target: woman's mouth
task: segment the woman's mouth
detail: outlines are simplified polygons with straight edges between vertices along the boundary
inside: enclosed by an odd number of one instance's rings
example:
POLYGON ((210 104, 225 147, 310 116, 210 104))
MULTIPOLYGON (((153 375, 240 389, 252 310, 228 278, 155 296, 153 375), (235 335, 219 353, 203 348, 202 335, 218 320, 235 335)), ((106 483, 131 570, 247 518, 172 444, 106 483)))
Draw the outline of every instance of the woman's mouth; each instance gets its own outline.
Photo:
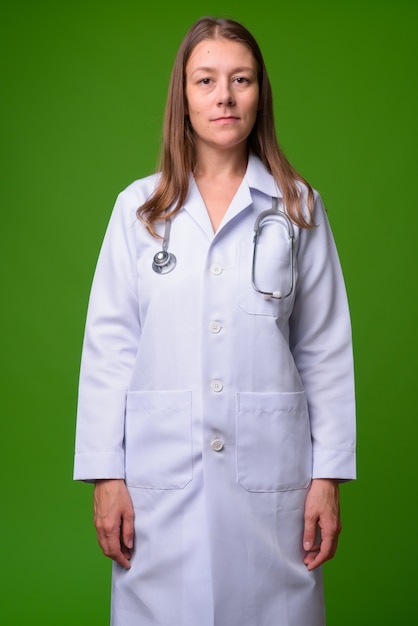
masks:
POLYGON ((213 123, 214 122, 219 124, 226 123, 224 124, 233 123, 239 120, 239 118, 235 116, 224 116, 217 118, 213 119, 213 123))

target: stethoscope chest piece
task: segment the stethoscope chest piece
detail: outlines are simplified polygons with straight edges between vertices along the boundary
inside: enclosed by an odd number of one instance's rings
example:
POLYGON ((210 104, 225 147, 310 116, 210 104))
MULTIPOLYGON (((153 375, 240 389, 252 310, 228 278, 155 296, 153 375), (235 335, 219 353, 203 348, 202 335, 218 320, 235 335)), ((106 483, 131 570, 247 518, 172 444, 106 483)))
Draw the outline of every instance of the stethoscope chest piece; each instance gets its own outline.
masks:
POLYGON ((162 247, 162 249, 155 254, 153 258, 152 267, 153 271, 159 274, 166 274, 171 272, 176 266, 177 260, 174 254, 168 252, 168 247, 171 225, 171 221, 168 217, 165 222, 165 229, 162 247))
POLYGON ((170 253, 165 250, 161 250, 155 254, 153 259, 152 268, 156 273, 162 274, 166 274, 170 272, 175 268, 177 260, 174 254, 170 253))

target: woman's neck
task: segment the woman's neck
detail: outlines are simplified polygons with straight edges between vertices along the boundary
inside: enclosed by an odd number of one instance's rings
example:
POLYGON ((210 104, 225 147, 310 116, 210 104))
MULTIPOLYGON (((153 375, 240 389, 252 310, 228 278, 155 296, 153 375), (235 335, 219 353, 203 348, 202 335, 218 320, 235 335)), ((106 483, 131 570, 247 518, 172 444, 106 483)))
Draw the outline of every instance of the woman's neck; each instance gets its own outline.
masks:
POLYGON ((222 151, 218 150, 202 149, 199 152, 196 165, 193 173, 196 182, 214 183, 223 181, 240 180, 244 177, 246 170, 248 157, 246 148, 238 150, 228 150, 222 151))
POLYGON ((214 232, 217 231, 242 181, 246 171, 247 165, 247 153, 223 153, 218 150, 210 156, 212 158, 199 159, 194 172, 194 177, 206 207, 214 232))

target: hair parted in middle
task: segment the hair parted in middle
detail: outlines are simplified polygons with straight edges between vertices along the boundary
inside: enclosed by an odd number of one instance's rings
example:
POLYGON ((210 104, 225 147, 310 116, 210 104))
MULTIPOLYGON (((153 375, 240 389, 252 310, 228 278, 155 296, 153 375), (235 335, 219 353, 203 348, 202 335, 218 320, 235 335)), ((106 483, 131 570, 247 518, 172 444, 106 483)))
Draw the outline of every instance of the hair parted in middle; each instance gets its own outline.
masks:
POLYGON ((160 178, 155 191, 137 211, 137 215, 155 237, 154 223, 175 215, 184 205, 189 189, 190 176, 196 165, 196 154, 192 127, 187 114, 186 87, 186 65, 195 47, 205 39, 224 39, 238 42, 248 47, 251 51, 257 63, 259 91, 259 105, 256 121, 248 139, 248 151, 257 155, 275 179, 283 194, 284 207, 290 218, 301 227, 308 228, 312 227, 313 193, 312 187, 297 171, 286 158, 278 143, 275 128, 272 91, 262 54, 258 44, 250 32, 240 23, 228 18, 202 17, 195 22, 185 36, 178 50, 171 75, 165 112, 162 148, 160 158, 160 178), (301 183, 307 188, 309 216, 305 217, 302 207, 300 186, 297 182, 301 183))

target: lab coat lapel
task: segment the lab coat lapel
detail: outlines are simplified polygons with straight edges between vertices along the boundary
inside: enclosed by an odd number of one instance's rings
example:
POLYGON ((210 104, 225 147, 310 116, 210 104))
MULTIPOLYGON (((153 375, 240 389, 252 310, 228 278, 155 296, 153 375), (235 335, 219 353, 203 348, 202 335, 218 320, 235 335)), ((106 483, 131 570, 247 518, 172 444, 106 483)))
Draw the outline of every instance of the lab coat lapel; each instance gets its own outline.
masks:
POLYGON ((197 185, 193 177, 190 177, 189 191, 186 202, 184 206, 185 210, 192 218, 205 234, 209 240, 212 240, 214 236, 213 228, 204 202, 197 185))
POLYGON ((268 196, 282 198, 282 193, 280 189, 277 185, 272 175, 270 174, 262 163, 260 159, 253 154, 250 154, 247 169, 244 180, 245 180, 249 188, 259 191, 268 196))
MULTIPOLYGON (((218 229, 217 234, 232 220, 240 213, 252 205, 253 201, 252 189, 272 197, 281 197, 282 195, 280 190, 277 186, 272 175, 268 173, 259 158, 250 153, 246 173, 218 229)), ((199 226, 206 235, 209 240, 212 240, 215 236, 205 204, 193 176, 191 175, 188 196, 184 208, 199 226)))
POLYGON ((281 197, 282 195, 280 190, 277 186, 272 175, 270 175, 258 157, 250 153, 246 173, 223 219, 217 232, 219 233, 225 226, 239 214, 252 205, 254 201, 254 191, 259 192, 270 197, 281 197))
POLYGON ((231 203, 215 235, 206 206, 195 181, 192 177, 190 181, 189 193, 184 208, 198 225, 206 235, 209 240, 213 240, 216 234, 220 232, 224 226, 238 214, 252 204, 252 197, 245 176, 231 203))

